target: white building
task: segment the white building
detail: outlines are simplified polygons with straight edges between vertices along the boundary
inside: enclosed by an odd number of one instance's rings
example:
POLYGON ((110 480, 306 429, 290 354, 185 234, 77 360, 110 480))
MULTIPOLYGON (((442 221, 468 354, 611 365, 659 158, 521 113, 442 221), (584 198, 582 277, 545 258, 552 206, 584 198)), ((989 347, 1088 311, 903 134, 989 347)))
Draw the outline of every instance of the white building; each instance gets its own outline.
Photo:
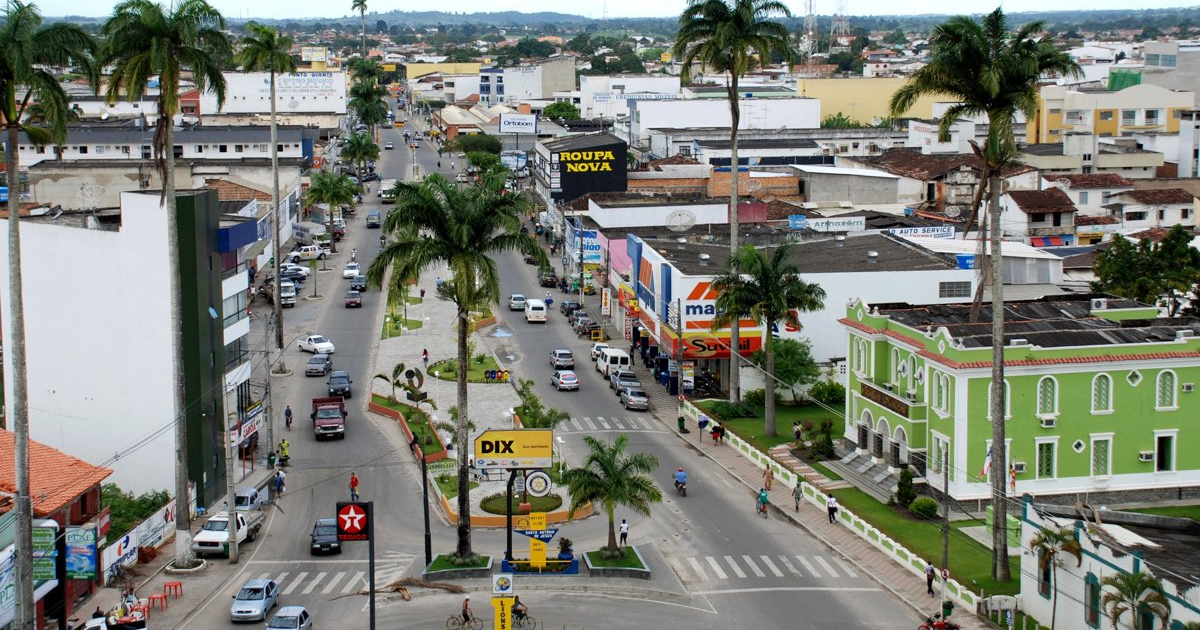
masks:
MULTIPOLYGON (((338 128, 338 118, 346 115, 348 98, 346 73, 340 70, 329 70, 276 75, 276 106, 278 123, 282 125, 316 126, 325 129, 338 128)), ((202 119, 208 123, 240 125, 264 124, 270 113, 270 74, 265 72, 223 72, 226 83, 226 97, 223 107, 218 108, 216 94, 210 91, 201 93, 199 111, 202 119)))
POLYGON ((570 91, 575 89, 575 58, 568 56, 559 56, 510 67, 480 69, 479 101, 486 105, 503 104, 513 106, 524 101, 550 98, 557 92, 570 91))
POLYGON ((651 100, 662 99, 671 100, 680 98, 680 78, 676 76, 662 75, 622 75, 595 76, 583 75, 579 77, 579 107, 582 118, 592 118, 623 119, 629 115, 629 100, 651 100))
POLYGON ((1111 213, 1105 206, 1114 195, 1133 190, 1133 181, 1113 173, 1094 173, 1090 174, 1066 174, 1044 179, 1044 187, 1056 186, 1064 190, 1082 216, 1107 216, 1111 213))
POLYGON ((1164 189, 1147 189, 1126 191, 1115 196, 1106 206, 1120 222, 1120 231, 1137 231, 1154 227, 1169 228, 1175 225, 1192 226, 1196 225, 1196 199, 1192 194, 1181 188, 1168 188, 1164 189))
MULTIPOLYGON (((630 115, 629 130, 630 144, 636 146, 648 143, 653 130, 660 128, 672 129, 694 127, 729 129, 731 122, 728 100, 722 99, 705 99, 683 100, 629 100, 630 115)), ((738 129, 747 130, 772 130, 815 129, 820 127, 820 100, 808 98, 770 98, 766 99, 744 98, 739 100, 741 115, 738 129)))

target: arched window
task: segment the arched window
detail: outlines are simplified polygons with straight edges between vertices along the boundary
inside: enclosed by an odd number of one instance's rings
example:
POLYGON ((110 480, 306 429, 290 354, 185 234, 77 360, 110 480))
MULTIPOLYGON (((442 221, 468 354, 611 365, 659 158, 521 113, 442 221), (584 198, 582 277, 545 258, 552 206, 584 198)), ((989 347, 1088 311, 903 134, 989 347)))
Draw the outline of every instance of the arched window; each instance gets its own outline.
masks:
POLYGON ((1047 376, 1039 380, 1037 392, 1037 414, 1040 416, 1049 415, 1053 415, 1057 413, 1057 381, 1052 377, 1047 376))
POLYGON ((1113 411, 1112 398, 1112 378, 1107 374, 1098 374, 1093 378, 1092 385, 1091 407, 1092 413, 1107 413, 1113 411))
POLYGON ((1156 409, 1173 409, 1177 407, 1176 376, 1174 372, 1170 370, 1164 370, 1158 373, 1156 391, 1156 409))
POLYGON ((893 348, 891 355, 891 383, 899 386, 901 375, 901 364, 900 354, 898 349, 893 348))

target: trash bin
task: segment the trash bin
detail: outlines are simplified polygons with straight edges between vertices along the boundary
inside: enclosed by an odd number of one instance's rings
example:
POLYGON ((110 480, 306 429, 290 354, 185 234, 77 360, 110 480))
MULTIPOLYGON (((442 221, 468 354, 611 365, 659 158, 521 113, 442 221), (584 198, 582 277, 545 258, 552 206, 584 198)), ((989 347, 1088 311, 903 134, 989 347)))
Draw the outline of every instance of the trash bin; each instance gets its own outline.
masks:
POLYGON ((677 417, 677 423, 679 431, 683 432, 685 428, 685 416, 681 415, 677 417))
POLYGON ((949 600, 942 601, 942 615, 943 619, 950 617, 955 607, 953 602, 949 600))
POLYGON ((276 456, 273 451, 268 453, 267 460, 267 468, 273 468, 276 460, 276 456))

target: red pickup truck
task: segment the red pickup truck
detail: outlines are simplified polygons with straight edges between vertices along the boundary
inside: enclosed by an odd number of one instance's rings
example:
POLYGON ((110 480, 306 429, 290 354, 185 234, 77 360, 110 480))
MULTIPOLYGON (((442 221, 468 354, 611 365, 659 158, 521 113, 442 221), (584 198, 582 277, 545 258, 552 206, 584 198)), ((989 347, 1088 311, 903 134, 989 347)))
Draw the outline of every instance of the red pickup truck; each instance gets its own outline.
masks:
POLYGON ((313 428, 316 440, 320 440, 326 437, 345 439, 345 422, 347 417, 344 399, 338 395, 331 397, 321 397, 312 399, 312 414, 313 428))

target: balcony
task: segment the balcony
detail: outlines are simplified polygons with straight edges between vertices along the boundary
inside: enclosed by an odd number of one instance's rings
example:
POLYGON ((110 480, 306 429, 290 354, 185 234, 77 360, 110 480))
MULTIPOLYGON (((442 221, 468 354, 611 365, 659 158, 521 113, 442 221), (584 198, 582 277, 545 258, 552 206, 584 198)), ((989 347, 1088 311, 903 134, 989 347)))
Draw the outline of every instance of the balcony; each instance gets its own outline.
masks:
POLYGON ((876 384, 866 380, 860 380, 860 395, 864 398, 881 406, 911 421, 923 421, 927 419, 927 404, 915 401, 915 396, 910 397, 906 394, 894 391, 890 384, 876 384))
POLYGON ((1075 232, 1075 225, 1065 225, 1063 226, 1039 227, 1030 226, 1028 229, 1028 236, 1056 236, 1073 235, 1075 232))

